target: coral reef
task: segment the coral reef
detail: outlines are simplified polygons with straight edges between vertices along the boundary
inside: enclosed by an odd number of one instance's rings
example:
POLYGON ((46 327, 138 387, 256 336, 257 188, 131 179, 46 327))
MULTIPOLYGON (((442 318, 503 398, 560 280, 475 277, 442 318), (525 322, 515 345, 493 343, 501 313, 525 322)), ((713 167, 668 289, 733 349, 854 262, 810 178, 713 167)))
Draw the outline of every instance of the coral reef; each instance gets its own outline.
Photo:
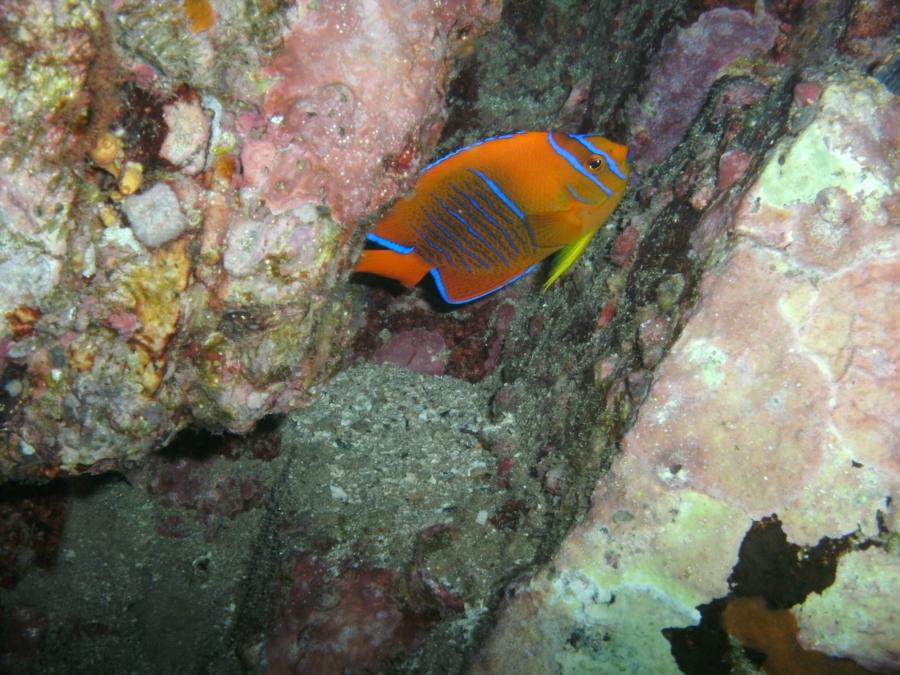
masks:
POLYGON ((883 551, 877 547, 848 553, 842 558, 834 583, 819 595, 811 596, 796 610, 796 620, 799 625, 799 643, 806 648, 839 653, 876 672, 883 669, 887 663, 893 666, 900 662, 900 653, 896 641, 900 616, 896 607, 883 599, 897 596, 900 573, 900 562, 895 551, 883 551))
POLYGON ((730 601, 723 613, 723 625, 727 632, 737 638, 743 646, 757 650, 765 655, 763 666, 765 672, 775 675, 795 673, 799 675, 863 675, 869 671, 851 662, 835 660, 820 652, 804 650, 796 640, 797 629, 796 618, 787 610, 768 610, 760 598, 739 598, 730 601))
POLYGON ((430 626, 428 621, 404 613, 397 608, 392 598, 394 576, 390 571, 358 569, 348 571, 335 580, 326 580, 326 567, 310 556, 299 556, 292 562, 290 573, 295 583, 289 590, 280 615, 274 619, 278 630, 267 645, 266 668, 271 672, 315 672, 323 675, 345 673, 349 670, 360 672, 377 672, 393 657, 408 650, 419 641, 430 626))
MULTIPOLYGON (((869 540, 863 549, 837 561, 838 583, 794 610, 805 624, 802 640, 824 654, 849 657, 880 673, 897 666, 897 655, 885 633, 896 637, 897 619, 889 594, 891 570, 897 570, 896 550, 879 542, 897 526, 893 496, 900 485, 896 421, 898 325, 896 315, 900 251, 896 211, 898 105, 876 81, 843 73, 825 81, 811 119, 797 102, 793 115, 805 117, 803 130, 779 144, 728 218, 738 241, 701 283, 696 310, 657 371, 649 395, 609 474, 597 485, 590 514, 556 554, 553 573, 538 577, 507 611, 482 657, 481 671, 494 671, 509 641, 524 642, 533 630, 554 636, 526 657, 541 665, 528 669, 590 667, 606 673, 626 665, 647 672, 678 672, 661 629, 699 622, 698 606, 729 594, 729 573, 737 562, 740 542, 756 520, 777 512, 789 540, 802 545, 851 534, 869 540), (589 641, 603 639, 602 649, 589 641)), ((772 672, 784 672, 784 653, 773 655, 772 672)), ((752 638, 741 628, 742 640, 760 650, 761 633, 752 638)))
POLYGON ((353 348, 357 357, 377 363, 394 363, 418 372, 449 375, 473 382, 480 381, 492 374, 499 363, 501 351, 517 311, 510 300, 523 293, 520 289, 510 288, 503 291, 496 297, 474 305, 460 308, 451 313, 435 313, 423 299, 413 296, 396 298, 378 288, 369 295, 369 307, 366 323, 354 338, 353 348))
POLYGON ((34 489, 30 489, 12 485, 7 485, 0 489, 0 538, 3 553, 0 557, 0 587, 7 589, 14 588, 21 577, 35 568, 51 570, 56 562, 66 511, 66 487, 58 483, 34 489))
POLYGON ((404 1, 361 4, 265 4, 247 12, 232 3, 186 2, 138 3, 127 0, 106 11, 101 3, 83 3, 70 12, 49 1, 4 7, 4 43, 0 50, 0 171, 0 290, 0 373, 13 399, 4 409, 0 477, 43 477, 120 468, 160 447, 187 424, 246 433, 264 414, 294 409, 307 400, 309 387, 331 375, 349 336, 352 297, 334 291, 349 267, 359 219, 395 196, 434 146, 445 119, 444 94, 459 41, 472 39, 499 17, 498 2, 433 6, 404 1))
MULTIPOLYGON (((259 138, 246 141, 242 153, 246 185, 255 188, 274 214, 325 201, 338 221, 351 222, 375 209, 399 192, 395 176, 385 172, 384 166, 396 166, 395 158, 405 155, 421 158, 420 148, 433 148, 444 123, 443 96, 448 66, 444 56, 452 49, 443 22, 457 22, 453 15, 417 2, 341 4, 317 12, 310 20, 298 22, 285 37, 284 46, 262 73, 277 81, 267 90, 262 109, 266 122, 259 138)), ((477 22, 490 20, 491 4, 484 5, 485 17, 460 15, 473 24, 467 30, 477 31, 477 22)), ((419 162, 405 160, 402 175, 419 162)))
POLYGON ((892 4, 878 0, 609 3, 531 0, 509 4, 495 28, 500 2, 239 3, 228 0, 146 3, 124 0, 113 5, 6 2, 0 47, 0 226, 2 476, 41 477, 84 472, 43 485, 8 485, 0 496, 0 669, 11 672, 685 672, 892 672, 897 669, 897 377, 897 103, 892 4), (427 286, 411 290, 343 283, 364 226, 436 151, 515 127, 589 130, 638 144, 642 156, 621 208, 561 282, 542 294, 539 275, 462 309, 441 307, 427 286))

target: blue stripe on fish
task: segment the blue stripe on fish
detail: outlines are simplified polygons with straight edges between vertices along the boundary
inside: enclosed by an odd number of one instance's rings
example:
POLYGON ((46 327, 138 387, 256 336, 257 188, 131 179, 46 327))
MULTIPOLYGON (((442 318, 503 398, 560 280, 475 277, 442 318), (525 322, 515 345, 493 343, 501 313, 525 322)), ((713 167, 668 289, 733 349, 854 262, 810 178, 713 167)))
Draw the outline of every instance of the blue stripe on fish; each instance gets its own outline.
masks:
POLYGON ((445 209, 456 218, 465 224, 470 234, 477 238, 494 256, 503 266, 509 266, 509 260, 494 243, 502 244, 495 239, 496 233, 491 233, 491 228, 485 227, 485 223, 479 212, 473 209, 467 201, 460 201, 459 198, 450 197, 448 203, 441 201, 445 209), (479 230, 484 231, 483 236, 479 230))
POLYGON ((487 212, 496 216, 496 220, 505 233, 510 233, 524 246, 535 249, 534 234, 530 230, 530 224, 517 217, 515 213, 482 181, 474 176, 469 187, 472 196, 483 208, 487 212))
POLYGON ((481 139, 470 144, 454 150, 428 164, 420 172, 420 176, 435 166, 460 153, 470 149, 492 141, 508 139, 521 134, 528 133, 523 130, 521 131, 511 132, 481 139))
MULTIPOLYGON (((449 258, 451 265, 458 260, 460 265, 471 271, 472 269, 466 259, 465 255, 454 243, 454 239, 449 239, 442 234, 440 230, 426 225, 421 229, 417 229, 417 233, 421 235, 421 242, 418 252, 426 261, 435 264, 437 256, 434 253, 438 252, 449 258), (444 244, 437 244, 437 239, 441 240, 444 244)), ((426 219, 431 220, 429 215, 425 214, 426 219)))
MULTIPOLYGON (((618 166, 614 159, 606 152, 592 144, 584 135, 573 134, 570 137, 582 144, 587 149, 593 153, 603 157, 606 162, 608 167, 612 173, 622 180, 626 179, 625 175, 618 166)), ((630 160, 630 155, 628 159, 630 160)))
POLYGON ((500 233, 505 240, 508 248, 512 249, 513 253, 519 254, 521 250, 510 235, 506 227, 502 225, 484 208, 480 204, 476 198, 466 194, 455 188, 456 192, 468 201, 475 210, 482 216, 483 222, 485 221, 491 225, 493 230, 500 233))
POLYGON ((500 186, 481 171, 473 169, 468 169, 469 172, 477 176, 490 190, 493 194, 503 202, 506 206, 520 221, 524 226, 528 234, 533 249, 537 249, 537 242, 535 234, 525 214, 511 198, 507 196, 500 186))
MULTIPOLYGON (((502 256, 478 231, 470 222, 463 212, 465 209, 458 210, 440 198, 435 199, 440 205, 456 222, 452 224, 457 228, 456 230, 461 237, 465 236, 467 244, 480 256, 482 256, 493 266, 495 261, 501 264, 508 264, 502 256), (463 225, 464 231, 459 229, 459 225, 463 225)), ((481 223, 475 222, 476 225, 481 223)))
POLYGON ((547 137, 552 148, 558 155, 562 157, 577 171, 603 190, 608 196, 612 196, 613 191, 583 167, 576 157, 566 150, 559 146, 554 137, 554 132, 548 132, 547 137))
MULTIPOLYGON (((426 219, 430 222, 425 224, 424 234, 440 248, 446 251, 454 263, 465 268, 467 271, 471 272, 472 268, 469 257, 469 252, 462 248, 459 242, 448 233, 442 230, 440 226, 435 224, 433 217, 429 214, 425 214, 426 219)), ((420 254, 425 256, 425 259, 430 262, 434 262, 434 257, 429 249, 420 250, 420 254)))
POLYGON ((498 220, 499 216, 495 217, 486 206, 482 206, 477 198, 453 185, 453 190, 457 203, 465 203, 468 212, 472 213, 473 218, 482 225, 482 230, 494 243, 511 257, 515 257, 521 250, 505 225, 498 220))
MULTIPOLYGON (((471 246, 479 255, 483 254, 487 255, 483 249, 488 250, 482 237, 471 226, 465 217, 460 213, 451 208, 449 204, 438 198, 436 200, 443 210, 445 211, 460 224, 465 228, 465 232, 457 231, 460 236, 467 235, 467 245, 471 246)), ((451 223, 447 227, 453 226, 458 230, 458 227, 451 223)))
POLYGON ((574 187, 566 182, 565 187, 569 194, 577 201, 586 204, 593 204, 597 202, 586 198, 580 195, 574 187))
POLYGON ((428 236, 417 227, 414 225, 410 228, 418 235, 420 239, 425 245, 427 251, 433 250, 440 254, 448 265, 452 264, 453 259, 447 251, 436 243, 428 236))
POLYGON ((403 255, 411 253, 415 250, 414 247, 401 245, 370 232, 367 236, 368 240, 403 255))
POLYGON ((455 228, 442 222, 438 217, 431 213, 426 208, 422 208, 422 212, 430 222, 444 238, 458 250, 462 256, 466 257, 478 266, 486 269, 490 267, 489 263, 474 251, 465 245, 463 241, 458 237, 458 233, 452 232, 455 228))
POLYGON ((433 269, 429 272, 442 299, 449 304, 464 304, 481 298, 491 294, 503 288, 535 270, 540 265, 537 263, 532 265, 523 271, 507 280, 502 284, 483 293, 461 301, 454 301, 449 297, 438 269, 433 269))
POLYGON ((525 221, 525 214, 505 193, 498 185, 481 171, 474 169, 467 170, 480 178, 501 201, 521 220, 525 221))

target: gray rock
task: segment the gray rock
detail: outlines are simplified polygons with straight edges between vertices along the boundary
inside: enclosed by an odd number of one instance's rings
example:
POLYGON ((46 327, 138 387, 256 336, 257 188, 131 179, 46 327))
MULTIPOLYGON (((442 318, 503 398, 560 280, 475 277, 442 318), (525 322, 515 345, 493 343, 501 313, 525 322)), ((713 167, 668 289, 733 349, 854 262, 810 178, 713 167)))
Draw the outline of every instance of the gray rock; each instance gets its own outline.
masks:
POLYGON ((123 200, 122 207, 136 238, 149 248, 155 248, 180 236, 185 229, 187 223, 178 203, 177 197, 170 187, 163 183, 158 183, 142 193, 129 196, 123 200))

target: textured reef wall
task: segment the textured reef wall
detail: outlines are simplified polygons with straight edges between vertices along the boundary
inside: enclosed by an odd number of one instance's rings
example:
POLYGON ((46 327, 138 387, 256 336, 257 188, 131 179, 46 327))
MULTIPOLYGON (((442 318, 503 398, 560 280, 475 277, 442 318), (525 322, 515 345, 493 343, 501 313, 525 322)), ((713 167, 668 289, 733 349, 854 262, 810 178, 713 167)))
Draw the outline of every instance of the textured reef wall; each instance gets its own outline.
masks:
POLYGON ((4 5, 0 101, 0 289, 0 366, 4 394, 0 476, 43 476, 115 469, 158 448, 187 424, 244 432, 266 413, 294 409, 306 399, 309 386, 331 375, 348 335, 352 301, 334 288, 344 283, 360 218, 395 196, 436 143, 445 119, 444 94, 456 48, 499 17, 499 3, 423 4, 419 2, 279 4, 207 3, 151 3, 8 3, 4 5))
POLYGON ((816 82, 798 82, 788 123, 795 131, 774 147, 751 186, 720 212, 711 211, 698 224, 692 244, 702 247, 710 228, 724 228, 736 238, 719 263, 701 279, 692 315, 656 372, 635 424, 622 439, 621 454, 596 486, 589 515, 565 541, 550 571, 532 582, 504 613, 475 672, 498 672, 510 663, 509 643, 536 645, 520 665, 525 672, 579 671, 717 672, 742 660, 740 654, 708 653, 699 630, 680 631, 703 621, 713 633, 721 613, 724 630, 745 646, 761 651, 768 672, 838 672, 806 650, 852 659, 875 672, 889 672, 900 660, 895 641, 900 620, 893 602, 900 563, 892 539, 896 526, 895 496, 900 485, 897 457, 897 312, 900 257, 896 191, 899 108, 895 97, 875 80, 843 72, 816 82), (785 601, 784 590, 772 581, 745 588, 739 570, 753 578, 773 574, 807 576, 809 571, 752 558, 762 553, 752 531, 778 528, 800 559, 820 557, 817 564, 829 569, 834 584, 785 601), (762 637, 745 627, 776 621, 764 613, 793 607, 793 623, 762 637), (827 542, 840 542, 847 553, 841 557, 820 551, 827 542), (795 648, 794 670, 784 670, 783 649, 795 648), (740 603, 757 594, 766 600, 760 607, 740 603))
POLYGON ((133 672, 822 673, 895 672, 898 668, 896 496, 898 491, 898 127, 896 31, 900 10, 888 0, 609 3, 556 0, 498 3, 241 3, 195 0, 148 8, 126 2, 58 16, 59 3, 9 13, 20 52, 45 56, 38 71, 7 48, 0 64, 18 79, 3 92, 0 126, 9 172, 0 184, 5 327, 1 399, 7 476, 119 470, 36 488, 16 485, 0 490, 1 667, 14 672, 133 672), (595 130, 632 145, 636 170, 626 199, 581 260, 546 294, 535 274, 482 301, 447 311, 428 290, 343 283, 366 219, 407 187, 418 166, 443 150, 511 128, 595 130), (149 453, 184 424, 243 432, 266 412, 289 410, 306 405, 286 418, 268 418, 249 435, 182 432, 162 452, 149 453), (341 356, 346 368, 324 383, 341 356))

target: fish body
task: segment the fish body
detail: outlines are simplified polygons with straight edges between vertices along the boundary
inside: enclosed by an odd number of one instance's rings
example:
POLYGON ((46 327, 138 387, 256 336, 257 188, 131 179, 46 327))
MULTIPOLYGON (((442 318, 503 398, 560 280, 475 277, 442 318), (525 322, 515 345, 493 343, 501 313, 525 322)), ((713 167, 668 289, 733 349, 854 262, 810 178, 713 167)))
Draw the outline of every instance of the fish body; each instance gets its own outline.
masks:
POLYGON ((467 303, 494 292, 533 270, 546 257, 557 254, 545 287, 553 283, 579 256, 622 198, 629 174, 627 148, 602 137, 549 131, 529 131, 491 137, 450 153, 424 168, 413 191, 396 202, 368 235, 368 241, 381 247, 364 250, 354 270, 397 280, 410 288, 430 273, 443 300, 453 304, 467 303))

